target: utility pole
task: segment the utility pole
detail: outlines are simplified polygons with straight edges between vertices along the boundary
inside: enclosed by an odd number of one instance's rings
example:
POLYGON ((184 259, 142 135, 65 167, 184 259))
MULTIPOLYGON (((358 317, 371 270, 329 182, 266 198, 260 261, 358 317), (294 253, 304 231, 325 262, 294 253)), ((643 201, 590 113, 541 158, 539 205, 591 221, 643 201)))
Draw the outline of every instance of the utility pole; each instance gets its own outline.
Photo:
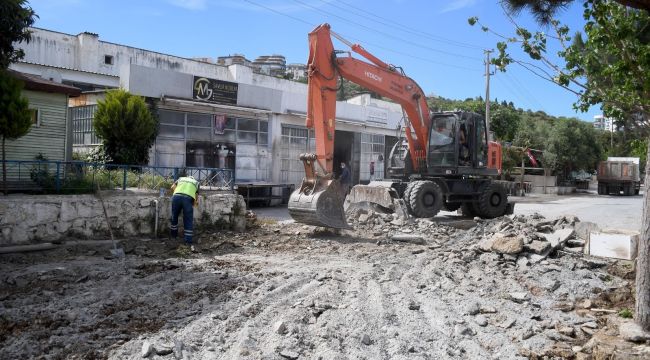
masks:
POLYGON ((485 114, 486 124, 486 133, 488 136, 488 140, 491 140, 490 131, 490 92, 489 94, 490 86, 490 76, 492 75, 490 72, 490 55, 494 50, 483 50, 486 55, 485 65, 486 87, 486 96, 485 100, 486 104, 485 114))

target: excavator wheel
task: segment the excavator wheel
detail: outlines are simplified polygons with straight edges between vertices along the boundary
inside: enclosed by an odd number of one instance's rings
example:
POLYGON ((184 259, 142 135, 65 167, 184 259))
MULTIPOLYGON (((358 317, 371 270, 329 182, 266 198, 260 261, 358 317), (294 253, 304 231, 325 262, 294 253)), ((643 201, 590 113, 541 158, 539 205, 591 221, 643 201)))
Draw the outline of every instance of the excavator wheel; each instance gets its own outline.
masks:
POLYGON ((489 183, 480 194, 478 204, 479 215, 484 218, 495 218, 504 215, 507 207, 507 195, 503 187, 496 183, 489 183))
POLYGON ((407 184, 405 191, 404 189, 403 197, 407 210, 409 214, 413 214, 410 203, 410 195, 414 187, 416 181, 412 181, 407 184))
POLYGON ((410 192, 408 201, 410 204, 411 211, 414 216, 420 218, 428 218, 433 217, 441 210, 443 203, 443 195, 439 185, 431 181, 414 181, 412 189, 410 192))

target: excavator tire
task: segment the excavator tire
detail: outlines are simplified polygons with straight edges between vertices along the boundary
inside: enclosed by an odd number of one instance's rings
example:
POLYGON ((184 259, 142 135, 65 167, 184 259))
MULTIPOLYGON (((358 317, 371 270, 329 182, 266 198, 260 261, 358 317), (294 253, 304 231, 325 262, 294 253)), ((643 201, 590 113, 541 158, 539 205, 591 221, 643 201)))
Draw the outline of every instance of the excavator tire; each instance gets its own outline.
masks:
POLYGON ((486 218, 495 218, 504 215, 507 207, 507 195, 503 187, 496 183, 489 183, 480 194, 478 204, 479 216, 486 218))
POLYGON ((409 202, 412 213, 415 217, 422 218, 428 218, 433 217, 441 210, 443 203, 443 196, 442 191, 438 184, 431 181, 415 181, 412 189, 409 194, 409 202))
POLYGON ((444 209, 451 212, 456 211, 461 207, 463 203, 459 202, 449 202, 445 201, 443 205, 444 209))
POLYGON ((413 190, 415 183, 415 181, 410 181, 407 185, 402 198, 403 198, 408 212, 409 214, 413 214, 410 203, 410 195, 412 190, 413 190))

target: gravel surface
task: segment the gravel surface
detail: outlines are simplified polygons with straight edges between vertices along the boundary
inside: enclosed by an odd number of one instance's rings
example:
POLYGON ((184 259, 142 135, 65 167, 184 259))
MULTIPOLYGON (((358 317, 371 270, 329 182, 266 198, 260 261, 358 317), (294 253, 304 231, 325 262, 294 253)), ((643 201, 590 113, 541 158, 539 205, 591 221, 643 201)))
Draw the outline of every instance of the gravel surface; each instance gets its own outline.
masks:
POLYGON ((594 332, 608 325, 598 308, 615 309, 633 306, 630 265, 582 256, 574 230, 576 218, 545 219, 538 215, 509 217, 476 224, 470 220, 441 224, 425 219, 408 222, 368 210, 351 215, 356 230, 335 232, 307 226, 262 220, 246 233, 223 232, 200 235, 199 253, 192 253, 172 242, 132 240, 121 242, 127 253, 125 260, 106 259, 108 248, 63 247, 50 252, 0 255, 0 343, 2 359, 34 358, 51 359, 356 359, 412 359, 481 358, 516 359, 534 356, 570 357, 579 352, 594 332), (555 244, 545 238, 563 232, 571 235, 555 244))

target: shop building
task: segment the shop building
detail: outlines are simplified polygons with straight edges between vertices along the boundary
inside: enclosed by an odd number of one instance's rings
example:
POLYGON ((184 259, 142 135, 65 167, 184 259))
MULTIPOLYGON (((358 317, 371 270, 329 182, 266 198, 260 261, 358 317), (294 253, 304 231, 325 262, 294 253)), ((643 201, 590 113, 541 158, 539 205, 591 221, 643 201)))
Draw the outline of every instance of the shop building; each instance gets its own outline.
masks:
MULTIPOLYGON (((150 165, 188 167, 224 167, 234 169, 237 182, 300 183, 304 175, 302 163, 298 159, 299 154, 314 150, 313 133, 304 126, 306 110, 307 84, 255 73, 250 67, 238 64, 226 66, 208 63, 101 41, 96 34, 84 33, 75 36, 41 29, 33 29, 32 42, 19 45, 26 53, 24 61, 11 65, 17 70, 82 88, 85 92, 71 103, 75 144, 80 148, 92 146, 98 141, 92 132, 92 117, 96 101, 106 89, 122 87, 132 93, 146 97, 157 109, 160 120, 160 131, 150 155, 150 165)), ((397 139, 403 114, 399 105, 363 95, 337 104, 337 130, 335 136, 335 166, 344 160, 350 164, 355 184, 383 177, 388 152, 397 139)))

